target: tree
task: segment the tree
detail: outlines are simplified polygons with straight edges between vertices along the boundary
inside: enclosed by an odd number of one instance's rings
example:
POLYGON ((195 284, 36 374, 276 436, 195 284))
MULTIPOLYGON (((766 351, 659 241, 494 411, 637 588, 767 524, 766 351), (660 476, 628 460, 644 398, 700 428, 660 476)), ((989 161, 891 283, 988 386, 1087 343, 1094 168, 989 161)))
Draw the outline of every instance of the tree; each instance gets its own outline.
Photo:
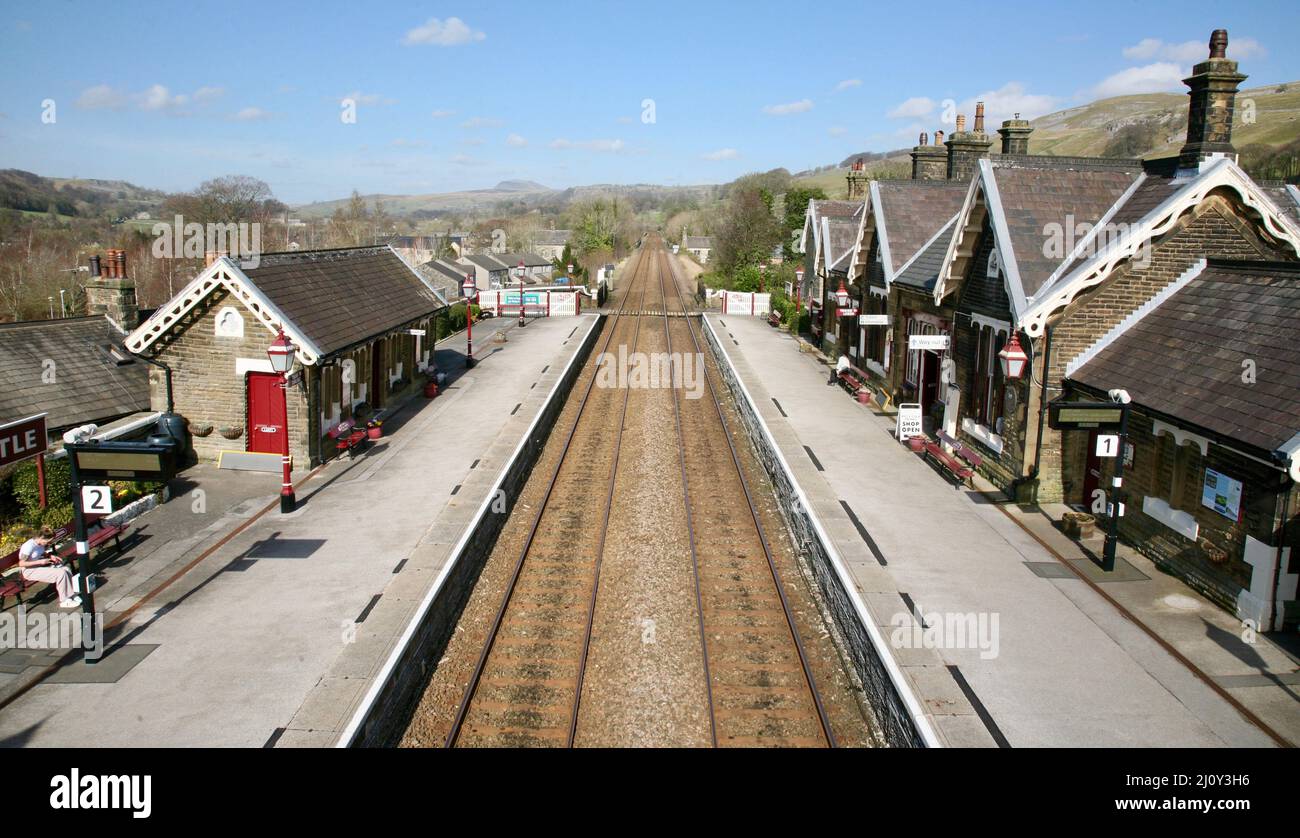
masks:
POLYGON ((771 195, 761 188, 750 188, 733 193, 715 238, 715 256, 718 267, 724 273, 733 274, 744 266, 766 263, 775 247, 782 242, 782 227, 770 210, 771 195))
POLYGON ((801 231, 804 225, 809 200, 826 200, 827 196, 824 190, 819 187, 792 187, 786 193, 784 199, 784 211, 783 230, 784 234, 783 252, 786 259, 793 259, 797 257, 793 243, 797 232, 801 231))

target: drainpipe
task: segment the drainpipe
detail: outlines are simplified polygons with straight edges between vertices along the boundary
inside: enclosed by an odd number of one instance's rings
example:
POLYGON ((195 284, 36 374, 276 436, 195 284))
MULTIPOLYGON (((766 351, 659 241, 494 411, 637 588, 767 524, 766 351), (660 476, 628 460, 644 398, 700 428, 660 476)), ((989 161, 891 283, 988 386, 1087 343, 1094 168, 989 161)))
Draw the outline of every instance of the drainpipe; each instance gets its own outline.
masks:
MULTIPOLYGON (((1034 480, 1038 478, 1045 418, 1047 411, 1049 370, 1051 354, 1053 327, 1049 325, 1044 329, 1043 368, 1041 378, 1041 389, 1039 414, 1037 422, 1037 433, 1035 445, 1034 463, 1029 473, 1016 478, 1012 482, 1009 488, 1010 499, 1015 500, 1019 486, 1034 480)), ((1030 366, 1032 381, 1032 360, 1030 366)))
POLYGON ((132 356, 148 364, 163 369, 165 376, 167 408, 166 412, 169 414, 174 414, 173 374, 170 366, 158 360, 134 353, 127 352, 132 356))

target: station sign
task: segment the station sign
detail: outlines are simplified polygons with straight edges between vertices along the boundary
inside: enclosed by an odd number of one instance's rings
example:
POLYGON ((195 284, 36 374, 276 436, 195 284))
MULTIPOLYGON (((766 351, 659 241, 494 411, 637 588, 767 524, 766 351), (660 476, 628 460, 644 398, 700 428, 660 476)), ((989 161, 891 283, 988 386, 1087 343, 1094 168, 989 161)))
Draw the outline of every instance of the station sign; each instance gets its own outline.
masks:
POLYGON ((886 314, 863 314, 858 317, 859 326, 886 326, 890 325, 890 316, 886 314))
POLYGON ((909 350, 920 350, 945 351, 949 349, 950 343, 950 336, 945 334, 941 335, 934 335, 914 334, 909 336, 908 341, 909 350))
POLYGON ((1054 430, 1093 430, 1097 429, 1108 430, 1118 430, 1121 426, 1124 410, 1124 405, 1096 402, 1049 402, 1049 426, 1054 430))
POLYGON ((176 452, 174 446, 135 442, 119 442, 111 441, 94 444, 70 444, 65 446, 80 480, 166 481, 174 477, 176 470, 176 452))
POLYGON ((48 437, 45 412, 37 415, 5 424, 0 427, 0 466, 16 463, 36 456, 46 450, 48 437))

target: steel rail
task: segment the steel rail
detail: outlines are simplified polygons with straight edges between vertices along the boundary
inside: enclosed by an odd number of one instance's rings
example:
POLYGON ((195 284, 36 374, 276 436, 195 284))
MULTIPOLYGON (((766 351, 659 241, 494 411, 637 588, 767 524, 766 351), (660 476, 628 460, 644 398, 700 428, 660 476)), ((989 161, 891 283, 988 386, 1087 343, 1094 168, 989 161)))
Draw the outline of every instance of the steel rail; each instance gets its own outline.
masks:
MULTIPOLYGON (((711 379, 706 370, 705 377, 711 399, 729 449, 739 482, 744 492, 749 510, 762 547, 793 643, 828 746, 834 748, 837 744, 825 708, 823 700, 818 689, 786 595, 779 571, 776 566, 769 543, 761 523, 731 435, 728 431, 721 404, 711 379)), ((700 343, 689 317, 685 317, 687 328, 697 353, 703 354, 700 343)), ((664 250, 661 255, 671 271, 671 264, 664 250)), ((674 281, 680 300, 682 292, 673 272, 674 281)))
MULTIPOLYGON (((541 501, 531 523, 528 534, 517 559, 508 585, 481 650, 473 673, 467 685, 444 743, 445 748, 454 747, 458 741, 493 647, 498 636, 528 555, 555 487, 598 377, 596 369, 586 387, 541 501)), ((608 324, 609 330, 597 359, 608 350, 623 316, 633 289, 637 286, 636 277, 642 270, 645 254, 638 253, 633 278, 621 297, 618 310, 612 314, 613 322, 608 324)), ((645 295, 642 289, 641 301, 645 295)))

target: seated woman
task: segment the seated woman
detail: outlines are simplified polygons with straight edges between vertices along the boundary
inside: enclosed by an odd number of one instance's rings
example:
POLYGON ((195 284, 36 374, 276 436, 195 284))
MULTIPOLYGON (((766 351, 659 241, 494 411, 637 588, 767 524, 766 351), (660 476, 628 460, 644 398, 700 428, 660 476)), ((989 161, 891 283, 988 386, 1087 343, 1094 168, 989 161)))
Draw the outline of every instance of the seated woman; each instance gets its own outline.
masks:
POLYGON ((81 605, 81 598, 75 594, 71 571, 51 549, 54 539, 54 532, 50 527, 44 526, 37 535, 23 544, 20 549, 18 565, 23 579, 29 581, 39 581, 54 584, 57 590, 61 608, 73 608, 81 605))

